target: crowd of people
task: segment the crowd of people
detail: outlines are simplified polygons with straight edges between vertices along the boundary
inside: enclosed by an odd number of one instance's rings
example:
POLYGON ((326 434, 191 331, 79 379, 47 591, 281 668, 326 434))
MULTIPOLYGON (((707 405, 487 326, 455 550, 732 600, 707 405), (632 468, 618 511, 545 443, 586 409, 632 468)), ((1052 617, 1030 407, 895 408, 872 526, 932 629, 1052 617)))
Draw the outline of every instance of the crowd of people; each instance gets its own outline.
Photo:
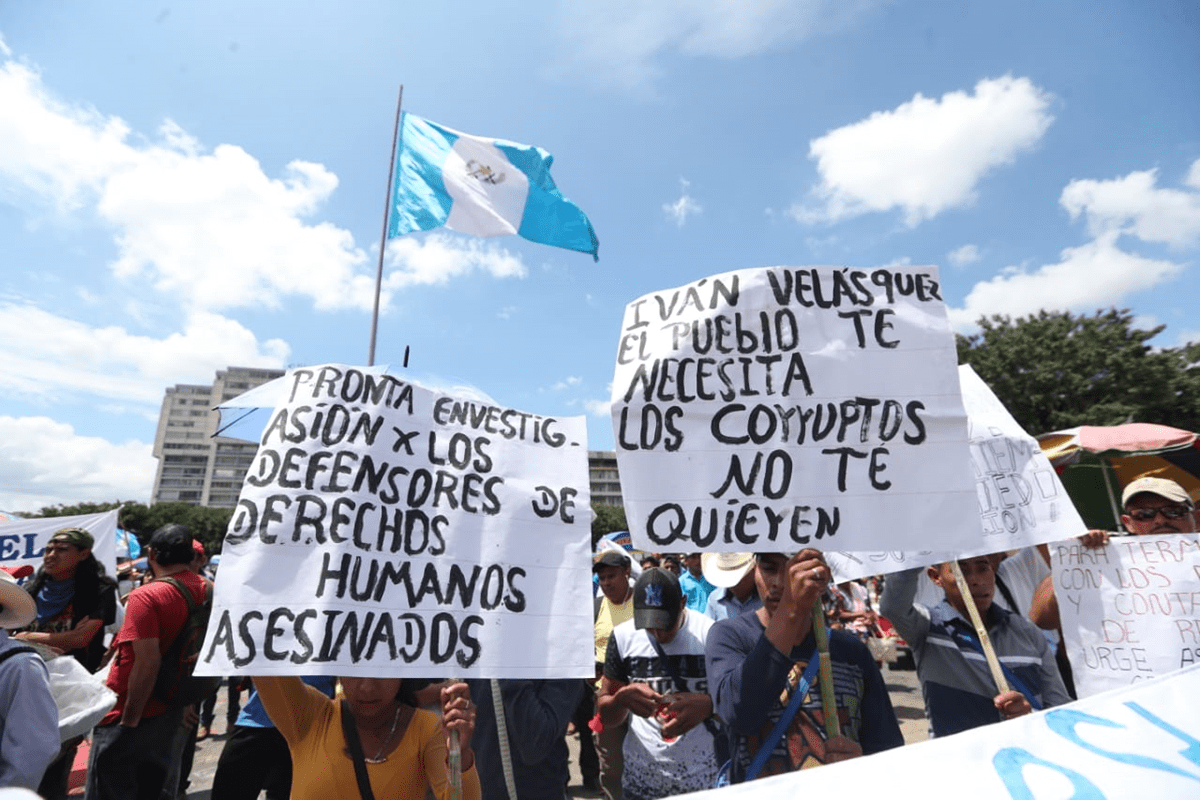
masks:
MULTIPOLYGON (((563 800, 568 782, 567 735, 579 735, 583 791, 612 800, 650 800, 869 755, 905 744, 871 642, 886 619, 913 650, 931 736, 945 736, 1069 702, 1073 696, 1045 548, 969 558, 866 580, 836 582, 822 552, 640 554, 605 548, 593 558, 595 676, 589 680, 425 680, 315 676, 234 678, 224 685, 230 699, 225 743, 213 782, 213 799, 363 797, 448 798, 455 782, 467 800, 563 800), (974 622, 978 615, 1008 686, 999 691, 974 622), (831 682, 817 680, 818 648, 829 653, 831 682)), ((211 735, 212 703, 172 703, 155 688, 164 657, 196 608, 212 597, 205 550, 182 525, 165 525, 147 543, 148 575, 122 602, 118 586, 92 554, 93 536, 82 528, 64 528, 50 536, 41 567, 21 584, 8 572, 0 573, 0 787, 23 787, 53 800, 67 796, 67 781, 83 737, 61 739, 46 658, 75 658, 89 673, 104 668, 117 703, 92 730, 85 793, 88 799, 174 800, 186 790, 194 742, 211 735)), ((1163 478, 1141 478, 1124 488, 1122 523, 1131 535, 1195 532, 1199 513, 1181 486, 1163 478)), ((1108 534, 1092 531, 1081 537, 1087 547, 1104 547, 1108 534)))

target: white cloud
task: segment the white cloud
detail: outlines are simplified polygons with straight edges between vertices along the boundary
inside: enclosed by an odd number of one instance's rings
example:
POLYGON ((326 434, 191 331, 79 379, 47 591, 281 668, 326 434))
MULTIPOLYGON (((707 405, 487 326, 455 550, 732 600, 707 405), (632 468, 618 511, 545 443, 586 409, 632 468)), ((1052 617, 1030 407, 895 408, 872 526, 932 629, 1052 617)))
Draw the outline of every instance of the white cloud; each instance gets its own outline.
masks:
POLYGON ((1075 220, 1082 214, 1086 217, 1088 229, 1094 236, 1115 230, 1135 236, 1145 241, 1161 242, 1179 248, 1186 247, 1200 241, 1200 158, 1192 164, 1184 183, 1197 191, 1157 188, 1157 170, 1137 171, 1113 180, 1074 180, 1061 192, 1060 203, 1075 220))
POLYGON ((1200 329, 1188 329, 1179 331, 1176 337, 1175 345, 1176 347, 1198 342, 1200 342, 1200 329))
POLYGON ((94 327, 27 305, 0 302, 0 339, 7 345, 0 349, 0 372, 7 376, 0 395, 30 397, 48 401, 67 396, 88 394, 119 401, 136 402, 159 408, 166 386, 176 383, 211 383, 214 373, 231 365, 283 368, 290 350, 282 340, 259 342, 253 333, 238 322, 209 312, 194 312, 184 320, 182 330, 160 339, 134 334, 117 325, 94 327))
POLYGON ((371 308, 374 281, 370 275, 355 273, 368 260, 349 232, 328 223, 304 221, 325 203, 337 186, 337 177, 320 165, 296 160, 285 167, 281 178, 267 177, 257 160, 235 145, 222 144, 210 152, 173 122, 164 122, 153 142, 134 135, 122 120, 58 101, 45 90, 36 72, 10 59, 0 66, 0 168, 1 190, 29 213, 49 208, 61 213, 92 212, 114 230, 119 254, 111 267, 120 278, 145 277, 158 291, 174 293, 185 304, 203 310, 247 305, 274 306, 285 295, 309 296, 317 308, 371 308))
POLYGON ((834 130, 810 142, 810 158, 816 161, 822 182, 812 190, 821 202, 820 208, 794 207, 790 212, 801 222, 835 221, 867 213, 900 210, 910 227, 950 209, 968 206, 974 201, 979 182, 993 169, 1013 163, 1018 155, 1034 147, 1054 120, 1048 110, 1053 97, 1025 78, 1004 77, 979 81, 972 94, 957 90, 934 100, 918 94, 892 111, 876 112, 865 120, 834 130))
POLYGON ((770 51, 803 40, 813 34, 833 30, 853 20, 868 3, 858 0, 656 0, 614 0, 602 3, 585 0, 565 0, 558 25, 567 71, 600 84, 614 84, 627 88, 639 87, 660 73, 660 60, 669 55, 733 59, 770 51))
POLYGON ((34 512, 51 505, 124 500, 148 502, 157 465, 152 455, 152 445, 136 441, 115 444, 101 438, 76 435, 72 426, 43 417, 22 417, 0 416, 0 473, 6 477, 0 488, 0 509, 34 512))
MULTIPOLYGON (((974 286, 961 309, 949 309, 950 323, 960 330, 971 327, 981 315, 1002 314, 1020 316, 1046 309, 1086 312, 1107 306, 1121 304, 1129 294, 1150 289, 1184 272, 1184 264, 1139 256, 1119 248, 1120 237, 1128 235, 1143 241, 1186 247, 1200 238, 1200 193, 1156 188, 1156 170, 1137 171, 1113 180, 1078 179, 1070 182, 1060 196, 1060 203, 1074 219, 1084 216, 1093 241, 1078 247, 1064 249, 1060 261, 1031 271, 1011 266, 1002 274, 974 286)), ((1184 182, 1200 189, 1200 160, 1194 161, 1184 182)), ((1152 318, 1143 327, 1154 327, 1152 318)))
POLYGON ((382 294, 385 300, 394 291, 417 285, 444 285, 452 279, 475 273, 483 273, 495 278, 525 278, 528 271, 519 256, 493 244, 485 244, 477 239, 437 233, 421 238, 405 237, 393 240, 387 249, 387 260, 394 269, 385 275, 382 294))
POLYGON ((971 264, 976 263, 981 259, 981 252, 978 246, 971 244, 967 244, 955 249, 947 254, 947 259, 950 264, 955 267, 961 268, 971 264))
POLYGON ((675 202, 662 204, 662 209, 680 228, 684 225, 688 216, 701 213, 704 209, 687 193, 691 182, 680 178, 681 194, 675 202))
POLYGON ((602 400, 584 400, 583 405, 589 415, 599 417, 611 417, 611 399, 607 398, 602 400))
POLYGON ((969 329, 983 315, 1004 314, 1016 317, 1035 313, 1042 309, 1053 309, 1085 312, 1120 303, 1129 294, 1151 288, 1181 272, 1184 266, 1168 261, 1149 259, 1122 251, 1116 246, 1117 232, 1111 231, 1082 246, 1063 249, 1059 263, 1045 265, 1032 272, 1011 267, 1001 275, 975 285, 967 296, 963 308, 949 309, 950 324, 959 330, 969 329))
POLYGON ((517 306, 508 305, 495 312, 498 319, 509 320, 515 315, 518 310, 517 306))
POLYGON ((583 379, 577 376, 569 376, 563 380, 556 382, 552 387, 552 391, 560 391, 580 385, 583 379))
MULTIPOLYGON (((120 279, 138 279, 178 298, 185 307, 207 310, 245 306, 274 307, 288 295, 307 296, 318 310, 372 308, 375 274, 350 232, 327 222, 308 222, 336 190, 339 179, 322 165, 298 160, 288 164, 277 179, 265 174, 258 160, 236 145, 222 144, 210 150, 173 122, 165 121, 152 142, 134 135, 122 120, 51 98, 34 71, 10 59, 0 67, 0 189, 24 209, 53 207, 59 213, 91 212, 114 229, 118 255, 110 267, 120 279)), ((417 284, 438 284, 477 271, 496 277, 522 277, 527 273, 519 258, 502 249, 448 236, 432 236, 419 243, 411 237, 394 241, 388 249, 393 263, 401 267, 386 279, 389 291, 417 284)))
POLYGON ((1193 188, 1200 189, 1200 159, 1198 159, 1193 162, 1185 179, 1184 183, 1193 188))

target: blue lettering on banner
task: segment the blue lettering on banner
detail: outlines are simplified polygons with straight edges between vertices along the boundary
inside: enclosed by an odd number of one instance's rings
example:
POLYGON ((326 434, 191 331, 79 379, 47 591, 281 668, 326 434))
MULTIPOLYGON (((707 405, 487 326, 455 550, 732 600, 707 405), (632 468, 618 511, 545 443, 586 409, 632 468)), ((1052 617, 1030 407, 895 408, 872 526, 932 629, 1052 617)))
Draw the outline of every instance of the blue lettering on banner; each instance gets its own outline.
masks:
MULTIPOLYGON (((1063 708, 1047 714, 1046 723, 1051 730, 1069 741, 1090 752, 1128 765, 1167 772, 1200 781, 1200 776, 1186 772, 1159 760, 1141 755, 1108 751, 1084 740, 1075 729, 1079 724, 1090 724, 1113 728, 1127 728, 1125 725, 1071 709, 1063 708)), ((1189 749, 1192 753, 1191 760, 1197 764, 1196 753, 1200 743, 1177 729, 1169 729, 1172 734, 1184 739, 1190 746, 1184 753, 1185 757, 1189 749)), ((1133 709, 1151 722, 1157 724, 1158 720, 1143 709, 1133 709)), ((1126 707, 1136 704, 1126 703, 1126 707)))
POLYGON ((1182 741, 1186 742, 1188 746, 1184 750, 1178 751, 1180 755, 1195 764, 1200 765, 1200 741, 1180 729, 1161 719, 1134 701, 1125 704, 1135 712, 1155 725, 1171 734, 1182 741))
POLYGON ((1104 800, 1105 796, 1097 786, 1080 773, 1063 766, 1038 758, 1022 748, 1010 748, 999 750, 993 758, 993 764, 1011 797, 1017 800, 1035 800, 1035 796, 1024 779, 1023 770, 1026 766, 1037 766, 1057 771, 1070 781, 1074 790, 1069 800, 1104 800))
MULTIPOLYGON (((1129 766, 1160 771, 1200 782, 1200 775, 1193 774, 1160 760, 1140 754, 1109 751, 1085 740, 1076 729, 1081 725, 1095 725, 1108 728, 1127 729, 1128 725, 1068 708, 1060 708, 1046 713, 1045 722, 1051 731, 1088 752, 1129 766)), ((1023 748, 1010 747, 999 750, 993 757, 993 765, 1010 796, 1016 800, 1034 800, 1035 796, 1025 779, 1024 770, 1031 765, 1056 771, 1071 782, 1073 790, 1070 800, 1088 800, 1105 797, 1102 791, 1090 780, 1080 773, 1065 766, 1035 756, 1023 748)), ((1177 754, 1200 767, 1200 740, 1155 715, 1136 702, 1125 702, 1125 706, 1148 722, 1178 739, 1184 746, 1177 754)))
POLYGON ((10 561, 20 559, 34 559, 41 558, 45 550, 36 546, 38 533, 27 533, 22 535, 12 534, 0 536, 0 561, 10 561), (21 542, 24 538, 24 553, 21 552, 21 542))

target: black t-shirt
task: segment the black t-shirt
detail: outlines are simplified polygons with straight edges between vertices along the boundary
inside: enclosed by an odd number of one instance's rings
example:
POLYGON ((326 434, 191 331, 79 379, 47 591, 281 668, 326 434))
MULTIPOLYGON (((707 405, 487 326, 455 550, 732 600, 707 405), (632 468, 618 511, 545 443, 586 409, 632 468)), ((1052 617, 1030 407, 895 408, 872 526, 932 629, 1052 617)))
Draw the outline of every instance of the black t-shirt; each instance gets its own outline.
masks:
MULTIPOLYGON (((88 619, 99 619, 103 624, 87 645, 67 653, 78 661, 90 672, 96 672, 105 652, 103 628, 116 620, 117 584, 110 580, 101 580, 95 591, 85 594, 78 591, 59 614, 43 622, 34 621, 26 630, 52 633, 70 631, 88 619)), ((35 594, 36 582, 28 588, 31 594, 35 594)))

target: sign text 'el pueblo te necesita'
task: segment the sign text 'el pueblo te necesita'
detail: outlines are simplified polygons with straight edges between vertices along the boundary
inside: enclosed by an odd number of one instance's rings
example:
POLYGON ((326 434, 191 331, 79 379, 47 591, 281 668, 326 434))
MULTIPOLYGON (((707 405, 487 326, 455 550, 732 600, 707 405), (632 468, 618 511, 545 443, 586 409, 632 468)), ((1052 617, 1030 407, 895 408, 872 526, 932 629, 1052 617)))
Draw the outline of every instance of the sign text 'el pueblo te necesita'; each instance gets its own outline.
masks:
MULTIPOLYGON (((241 670, 253 662, 260 671, 284 665, 451 664, 463 675, 490 651, 489 667, 538 673, 548 665, 531 663, 507 637, 526 643, 555 625, 549 609, 575 593, 586 612, 587 522, 586 450, 581 418, 556 419, 435 392, 388 374, 374 374, 351 367, 329 366, 292 371, 289 401, 273 411, 229 528, 205 659, 241 670)), ((579 625, 560 613, 560 624, 579 625)))
MULTIPOLYGON (((956 370, 956 359, 935 269, 776 268, 731 272, 638 299, 627 307, 619 342, 613 392, 613 424, 627 510, 635 543, 645 549, 794 550, 807 545, 848 550, 894 550, 915 542, 921 527, 947 514, 977 514, 966 445, 966 426, 956 370)), ((942 534, 946 549, 979 533, 977 529, 942 534)), ((926 548, 936 544, 937 534, 920 542, 926 548)))

